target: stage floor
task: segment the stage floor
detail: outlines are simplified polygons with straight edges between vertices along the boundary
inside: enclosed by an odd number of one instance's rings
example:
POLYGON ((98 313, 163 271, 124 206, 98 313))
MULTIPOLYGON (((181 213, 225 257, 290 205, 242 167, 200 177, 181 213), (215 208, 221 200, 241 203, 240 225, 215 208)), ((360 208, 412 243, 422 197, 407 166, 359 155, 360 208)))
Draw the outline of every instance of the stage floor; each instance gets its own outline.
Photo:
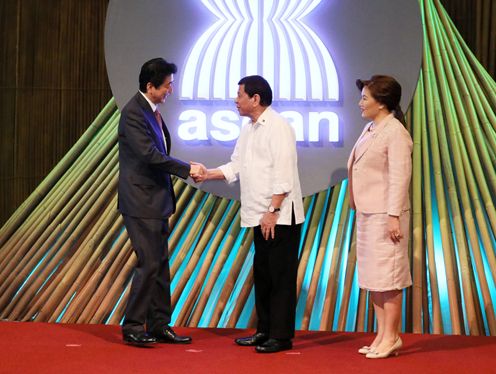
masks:
POLYGON ((496 373, 496 337, 480 337, 403 334, 404 346, 398 357, 381 360, 370 360, 357 353, 357 348, 368 343, 373 335, 362 333, 339 333, 299 331, 294 341, 294 350, 270 354, 257 354, 252 347, 238 347, 233 343, 233 338, 252 333, 252 330, 175 328, 178 333, 193 336, 193 344, 187 345, 158 344, 152 348, 137 348, 122 344, 119 326, 57 324, 16 322, 0 322, 0 373, 190 373, 367 373, 371 372, 390 373, 496 373))

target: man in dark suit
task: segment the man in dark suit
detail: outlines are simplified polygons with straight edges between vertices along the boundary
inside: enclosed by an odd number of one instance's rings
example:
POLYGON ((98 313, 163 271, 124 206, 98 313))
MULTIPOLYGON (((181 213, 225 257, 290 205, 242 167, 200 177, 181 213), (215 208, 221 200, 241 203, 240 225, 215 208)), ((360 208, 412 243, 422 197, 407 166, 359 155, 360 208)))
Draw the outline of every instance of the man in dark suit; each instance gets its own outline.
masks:
POLYGON ((138 259, 134 274, 122 328, 123 338, 126 343, 139 346, 148 345, 158 342, 179 343, 190 343, 192 338, 177 336, 169 326, 172 312, 170 293, 170 278, 167 243, 169 234, 168 218, 175 212, 175 197, 171 180, 171 173, 184 179, 200 172, 198 166, 189 164, 170 156, 171 142, 168 130, 158 110, 157 105, 163 103, 173 91, 173 82, 177 67, 161 58, 156 58, 147 62, 142 66, 139 78, 139 92, 134 95, 122 110, 119 125, 119 163, 118 208, 123 216, 125 226, 138 259))

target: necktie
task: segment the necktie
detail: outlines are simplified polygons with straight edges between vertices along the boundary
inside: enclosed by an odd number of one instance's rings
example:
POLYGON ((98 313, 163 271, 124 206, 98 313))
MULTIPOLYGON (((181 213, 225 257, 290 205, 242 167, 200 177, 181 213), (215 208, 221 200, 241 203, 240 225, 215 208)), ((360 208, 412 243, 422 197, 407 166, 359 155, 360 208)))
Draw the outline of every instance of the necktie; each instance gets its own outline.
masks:
POLYGON ((161 115, 158 109, 156 109, 154 113, 155 117, 156 120, 159 127, 160 132, 162 136, 164 147, 164 148, 167 154, 167 144, 163 130, 162 125, 161 115))
POLYGON ((160 128, 161 128, 161 124, 162 124, 161 120, 161 116, 159 111, 158 110, 157 108, 154 113, 156 121, 160 128))

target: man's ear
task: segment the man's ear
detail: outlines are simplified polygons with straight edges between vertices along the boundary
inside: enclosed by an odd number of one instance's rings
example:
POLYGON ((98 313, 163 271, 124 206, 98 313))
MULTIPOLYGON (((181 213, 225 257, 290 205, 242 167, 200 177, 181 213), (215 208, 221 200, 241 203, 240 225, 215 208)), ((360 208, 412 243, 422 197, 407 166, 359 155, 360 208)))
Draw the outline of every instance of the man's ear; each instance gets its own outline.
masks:
POLYGON ((256 106, 260 105, 260 95, 258 94, 254 94, 253 96, 254 102, 254 106, 256 106))

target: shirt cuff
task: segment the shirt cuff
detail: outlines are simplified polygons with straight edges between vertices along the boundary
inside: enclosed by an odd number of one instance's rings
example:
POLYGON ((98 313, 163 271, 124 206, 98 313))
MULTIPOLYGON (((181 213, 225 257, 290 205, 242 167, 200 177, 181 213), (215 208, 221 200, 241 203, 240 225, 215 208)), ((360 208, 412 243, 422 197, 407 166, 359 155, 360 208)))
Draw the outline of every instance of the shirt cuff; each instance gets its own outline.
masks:
POLYGON ((278 183, 280 184, 275 184, 273 187, 272 193, 277 195, 284 194, 291 192, 291 188, 292 190, 290 183, 278 183))
POLYGON ((226 182, 230 184, 236 182, 238 178, 232 169, 229 165, 230 164, 226 164, 218 167, 218 169, 220 169, 223 174, 225 178, 226 182))

